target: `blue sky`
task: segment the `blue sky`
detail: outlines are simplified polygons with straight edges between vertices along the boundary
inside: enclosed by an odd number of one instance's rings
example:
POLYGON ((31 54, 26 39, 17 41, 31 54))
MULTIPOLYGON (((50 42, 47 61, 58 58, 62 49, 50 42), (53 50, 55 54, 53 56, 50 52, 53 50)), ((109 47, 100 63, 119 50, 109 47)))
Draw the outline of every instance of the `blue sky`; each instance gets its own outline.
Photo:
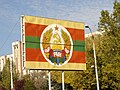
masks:
MULTIPOLYGON (((101 10, 107 10, 110 12, 114 11, 113 10, 113 2, 116 0, 0 0, 0 56, 12 53, 11 48, 12 45, 11 45, 13 41, 20 40, 21 36, 20 21, 21 14, 22 15, 28 15, 39 16, 43 17, 59 19, 66 20, 82 22, 86 22, 84 23, 88 25, 92 28, 93 26, 94 28, 93 32, 97 30, 97 26, 99 19, 101 10)), ((89 30, 85 30, 86 33, 89 33, 89 30)))

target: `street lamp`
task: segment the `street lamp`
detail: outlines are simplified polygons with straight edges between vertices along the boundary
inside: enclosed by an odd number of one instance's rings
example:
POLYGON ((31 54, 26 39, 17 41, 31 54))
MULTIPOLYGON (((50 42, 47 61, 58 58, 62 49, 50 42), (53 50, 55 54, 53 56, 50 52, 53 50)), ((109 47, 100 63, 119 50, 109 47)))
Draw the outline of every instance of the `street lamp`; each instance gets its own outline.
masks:
POLYGON ((97 86, 97 90, 99 90, 99 85, 98 74, 97 67, 96 54, 95 47, 94 36, 92 32, 92 30, 88 25, 84 25, 86 26, 84 27, 89 29, 92 36, 93 47, 94 55, 95 68, 96 78, 97 86))

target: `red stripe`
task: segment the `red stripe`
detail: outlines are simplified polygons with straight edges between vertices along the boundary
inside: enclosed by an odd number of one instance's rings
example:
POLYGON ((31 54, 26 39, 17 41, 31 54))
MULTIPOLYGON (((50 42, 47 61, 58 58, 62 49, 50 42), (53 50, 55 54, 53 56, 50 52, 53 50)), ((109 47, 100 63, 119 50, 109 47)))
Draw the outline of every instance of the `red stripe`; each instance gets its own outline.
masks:
POLYGON ((76 29, 70 28, 66 28, 70 34, 73 40, 84 40, 84 30, 82 29, 76 29))
POLYGON ((47 26, 45 25, 33 24, 29 23, 25 23, 25 36, 36 36, 40 37, 43 31, 47 26))
POLYGON ((41 50, 37 49, 27 48, 26 51, 26 61, 35 61, 46 62, 46 61, 41 52, 41 50))
MULTIPOLYGON (((35 36, 40 37, 43 31, 47 26, 47 25, 33 24, 29 23, 25 23, 25 36, 35 36)), ((70 34, 73 40, 84 40, 84 30, 82 29, 77 29, 66 27, 66 28, 70 34)))
POLYGON ((72 56, 69 62, 70 63, 85 63, 86 62, 85 57, 85 52, 81 52, 73 51, 72 56))
MULTIPOLYGON (((27 48, 26 51, 26 61, 36 61, 43 62, 47 62, 47 59, 46 61, 43 55, 42 56, 41 50, 37 49, 27 48)), ((74 51, 72 54, 72 56, 69 62, 70 63, 85 63, 86 62, 85 59, 85 52, 78 52, 74 51)))

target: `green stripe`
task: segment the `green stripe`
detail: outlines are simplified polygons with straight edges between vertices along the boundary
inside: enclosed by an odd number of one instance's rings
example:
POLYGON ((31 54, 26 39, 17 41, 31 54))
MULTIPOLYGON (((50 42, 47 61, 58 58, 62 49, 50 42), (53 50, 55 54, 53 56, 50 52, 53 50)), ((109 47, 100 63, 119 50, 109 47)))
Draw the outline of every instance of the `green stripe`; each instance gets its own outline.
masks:
MULTIPOLYGON (((26 36, 25 38, 26 44, 26 48, 33 48, 40 49, 40 38, 38 37, 26 36)), ((85 41, 74 40, 73 43, 73 50, 76 51, 83 51, 84 53, 85 49, 85 41)))
POLYGON ((26 43, 27 42, 40 42, 40 37, 27 36, 25 38, 26 43))
MULTIPOLYGON (((40 37, 27 36, 25 38, 26 43, 27 42, 40 42, 40 37)), ((85 41, 75 40, 73 41, 73 45, 81 45, 85 46, 85 41)))
POLYGON ((75 40, 73 40, 73 45, 85 46, 85 41, 75 40))
POLYGON ((78 51, 85 52, 85 47, 81 46, 73 46, 73 51, 78 51))
POLYGON ((33 48, 40 49, 40 45, 41 44, 37 43, 26 42, 26 48, 33 48))
POLYGON ((85 50, 85 41, 75 40, 73 42, 73 50, 76 51, 80 51, 84 52, 85 50))

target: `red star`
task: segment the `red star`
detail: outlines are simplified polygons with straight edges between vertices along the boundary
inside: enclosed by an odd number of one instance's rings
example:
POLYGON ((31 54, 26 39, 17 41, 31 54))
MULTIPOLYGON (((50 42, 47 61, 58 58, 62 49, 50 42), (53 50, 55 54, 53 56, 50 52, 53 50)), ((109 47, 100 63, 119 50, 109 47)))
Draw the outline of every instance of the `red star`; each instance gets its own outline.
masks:
POLYGON ((58 30, 58 28, 56 24, 55 30, 58 30))

